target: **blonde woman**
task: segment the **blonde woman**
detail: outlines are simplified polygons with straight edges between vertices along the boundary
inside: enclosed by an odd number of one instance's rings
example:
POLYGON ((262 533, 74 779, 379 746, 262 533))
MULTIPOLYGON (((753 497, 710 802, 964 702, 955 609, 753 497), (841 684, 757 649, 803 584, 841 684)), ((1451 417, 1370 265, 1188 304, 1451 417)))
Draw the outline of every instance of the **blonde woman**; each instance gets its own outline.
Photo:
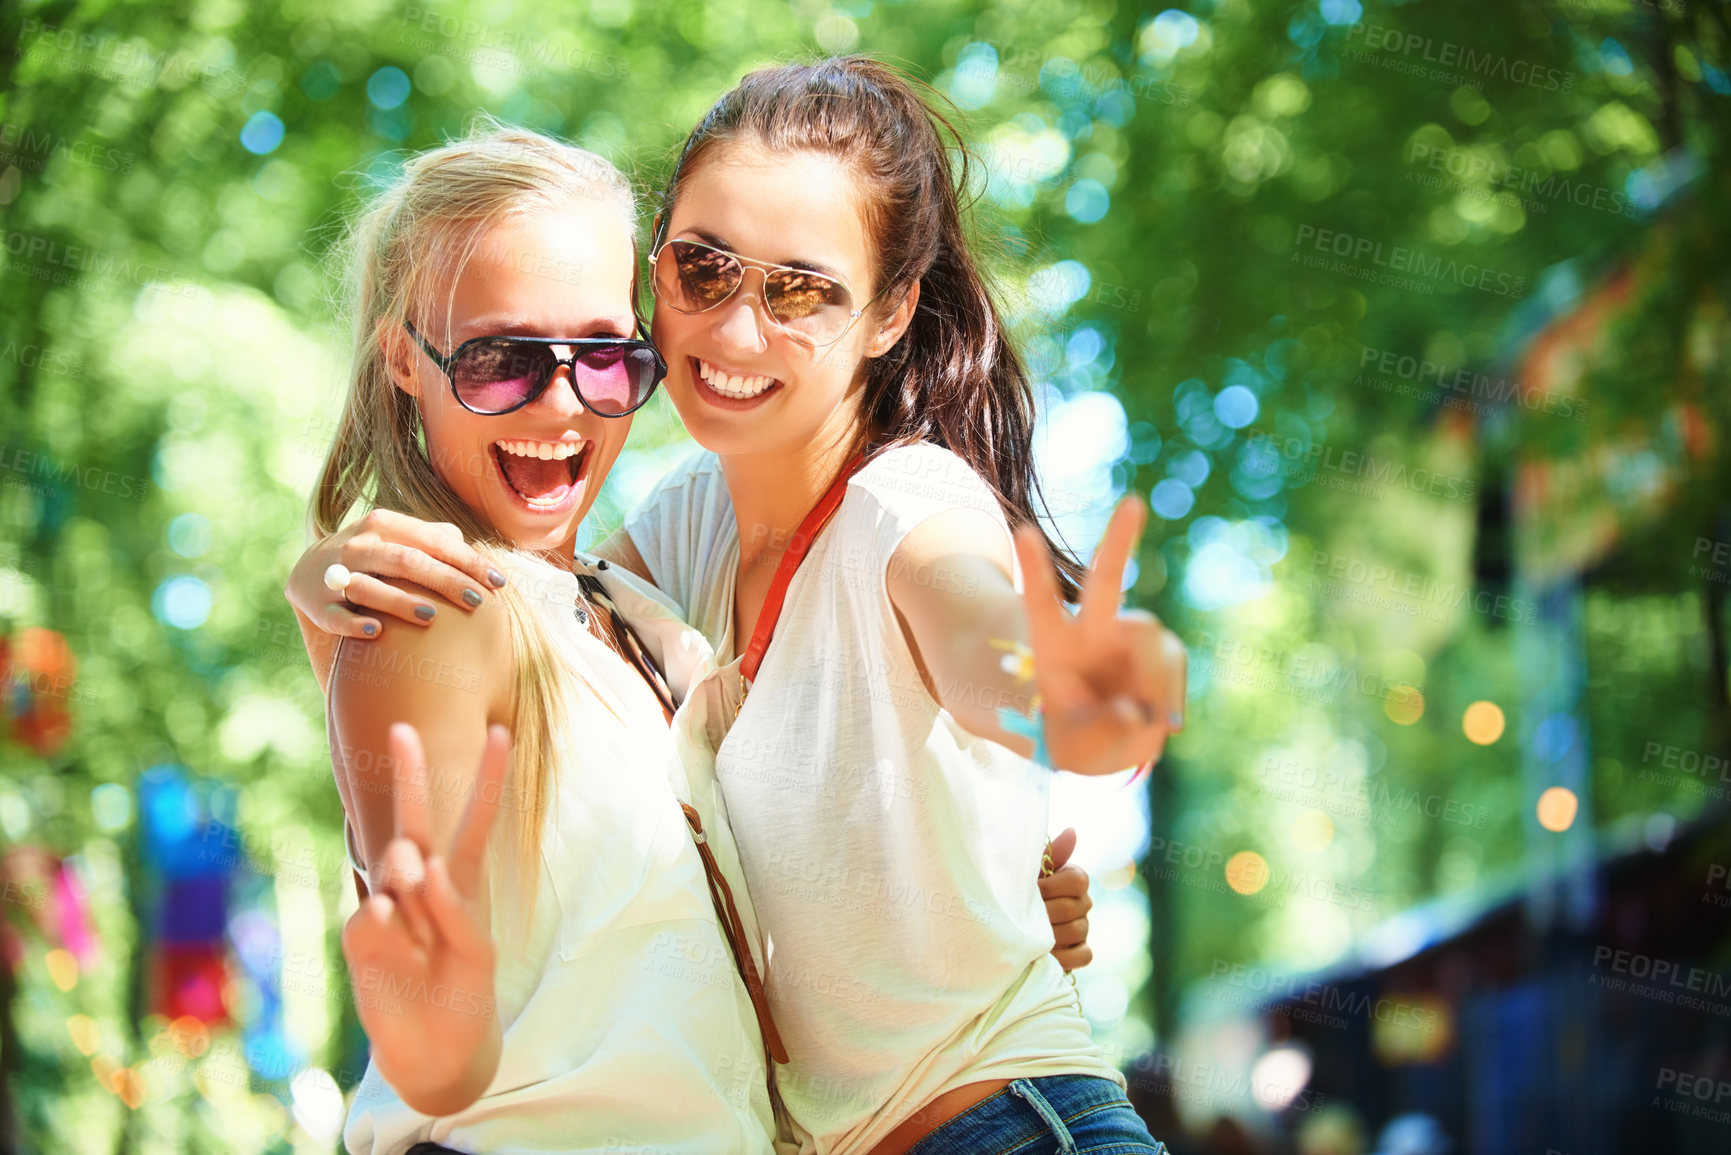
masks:
MULTIPOLYGON (((641 406, 666 370, 634 317, 634 205, 627 183, 601 158, 527 132, 495 128, 417 157, 357 221, 348 253, 355 347, 348 401, 313 504, 313 523, 325 534, 366 505, 442 524, 480 545, 499 595, 469 614, 442 614, 424 631, 390 631, 368 647, 311 648, 327 700, 334 769, 363 900, 342 935, 359 1011, 373 1050, 344 1132, 350 1152, 557 1150, 771 1151, 774 1123, 765 1080, 765 1040, 747 985, 737 977, 725 929, 699 852, 726 845, 724 830, 695 843, 679 795, 689 795, 667 721, 674 703, 618 611, 632 614, 650 647, 695 669, 707 647, 639 583, 574 551, 575 534, 641 406)), ((332 572, 329 583, 352 590, 378 579, 332 572)), ((412 599, 417 587, 398 581, 375 589, 412 599)))

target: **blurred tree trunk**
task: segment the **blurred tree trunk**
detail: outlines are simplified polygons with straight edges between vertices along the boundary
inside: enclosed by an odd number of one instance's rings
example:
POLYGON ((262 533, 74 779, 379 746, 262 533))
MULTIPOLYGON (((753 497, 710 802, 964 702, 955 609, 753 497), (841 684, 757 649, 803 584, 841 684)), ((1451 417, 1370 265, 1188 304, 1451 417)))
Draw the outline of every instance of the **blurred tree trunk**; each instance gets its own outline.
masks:
POLYGON ((20 1043, 12 1016, 13 1005, 17 990, 16 977, 9 963, 0 959, 0 1155, 18 1155, 24 1150, 21 1126, 13 1098, 13 1081, 21 1069, 20 1043))
MULTIPOLYGON (((1178 988, 1175 974, 1179 958, 1177 939, 1180 924, 1171 882, 1158 867, 1160 856, 1151 852, 1143 861, 1143 875, 1149 900, 1151 977, 1148 986, 1151 1024, 1155 1034, 1157 1050, 1168 1050, 1174 1040, 1178 1022, 1178 988)), ((1175 782, 1182 763, 1169 752, 1148 777, 1148 792, 1151 838, 1170 842, 1177 808, 1178 787, 1175 782)))

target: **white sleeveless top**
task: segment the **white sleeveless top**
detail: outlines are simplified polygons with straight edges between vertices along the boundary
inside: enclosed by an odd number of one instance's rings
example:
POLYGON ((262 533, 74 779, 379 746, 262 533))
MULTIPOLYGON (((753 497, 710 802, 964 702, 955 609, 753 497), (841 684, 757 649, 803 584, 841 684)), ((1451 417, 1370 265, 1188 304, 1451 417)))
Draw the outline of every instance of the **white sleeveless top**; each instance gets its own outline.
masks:
MULTIPOLYGON (((1054 940, 1036 882, 1047 834, 1050 771, 963 730, 925 688, 887 596, 886 572, 894 551, 917 524, 948 509, 979 509, 1004 523, 995 495, 965 463, 942 447, 926 444, 888 449, 853 477, 837 512, 793 578, 772 643, 739 714, 714 757, 770 959, 766 977, 773 1014, 792 1061, 776 1078, 789 1113, 807 1134, 804 1150, 824 1155, 868 1150, 904 1118, 944 1091, 977 1081, 1074 1073, 1125 1081, 1093 1042, 1072 986, 1049 953, 1054 940)), ((627 530, 660 587, 711 640, 723 665, 712 679, 737 704, 738 675, 732 626, 739 532, 716 456, 701 452, 673 472, 627 522, 627 530)))
MULTIPOLYGON (((494 839, 491 902, 497 957, 495 991, 504 1040, 497 1074, 483 1096, 456 1115, 431 1118, 404 1105, 370 1062, 357 1090, 344 1131, 345 1146, 356 1155, 395 1155, 423 1139, 472 1152, 770 1152, 773 1130, 760 1030, 712 906, 704 871, 677 801, 690 793, 664 713, 638 673, 575 619, 576 577, 553 565, 519 553, 504 560, 512 584, 529 597, 548 642, 579 688, 554 745, 561 751, 543 838, 541 874, 533 921, 524 935, 506 840, 494 839)), ((580 555, 578 569, 599 575, 628 621, 640 613, 650 619, 642 633, 652 654, 686 675, 704 662, 709 647, 633 576, 580 555)), ((725 872, 738 869, 718 816, 706 798, 696 800, 725 872)), ((730 881, 747 918, 750 905, 736 874, 730 881)), ((686 684, 669 677, 676 694, 686 684)))

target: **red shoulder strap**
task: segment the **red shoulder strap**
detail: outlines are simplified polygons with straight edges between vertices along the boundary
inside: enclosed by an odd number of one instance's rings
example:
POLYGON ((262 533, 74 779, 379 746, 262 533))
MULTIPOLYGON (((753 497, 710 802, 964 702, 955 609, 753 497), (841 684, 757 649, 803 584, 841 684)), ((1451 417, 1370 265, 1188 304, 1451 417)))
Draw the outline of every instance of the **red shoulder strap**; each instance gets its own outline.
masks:
POLYGON ((845 496, 849 480, 865 465, 866 458, 862 453, 849 461, 820 500, 806 516, 781 559, 756 624, 753 635, 741 661, 741 674, 747 680, 753 681, 774 633, 791 579, 806 555, 811 544, 833 516, 845 496))

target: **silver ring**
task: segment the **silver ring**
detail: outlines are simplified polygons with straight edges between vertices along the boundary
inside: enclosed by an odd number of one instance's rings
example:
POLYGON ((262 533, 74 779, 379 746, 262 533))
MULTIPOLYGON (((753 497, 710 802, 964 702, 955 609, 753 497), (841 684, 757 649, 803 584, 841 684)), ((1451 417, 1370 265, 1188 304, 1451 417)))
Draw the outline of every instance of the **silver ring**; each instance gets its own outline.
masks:
POLYGON ((329 590, 339 593, 344 593, 352 582, 353 575, 349 569, 340 563, 333 563, 323 573, 323 583, 329 590))

